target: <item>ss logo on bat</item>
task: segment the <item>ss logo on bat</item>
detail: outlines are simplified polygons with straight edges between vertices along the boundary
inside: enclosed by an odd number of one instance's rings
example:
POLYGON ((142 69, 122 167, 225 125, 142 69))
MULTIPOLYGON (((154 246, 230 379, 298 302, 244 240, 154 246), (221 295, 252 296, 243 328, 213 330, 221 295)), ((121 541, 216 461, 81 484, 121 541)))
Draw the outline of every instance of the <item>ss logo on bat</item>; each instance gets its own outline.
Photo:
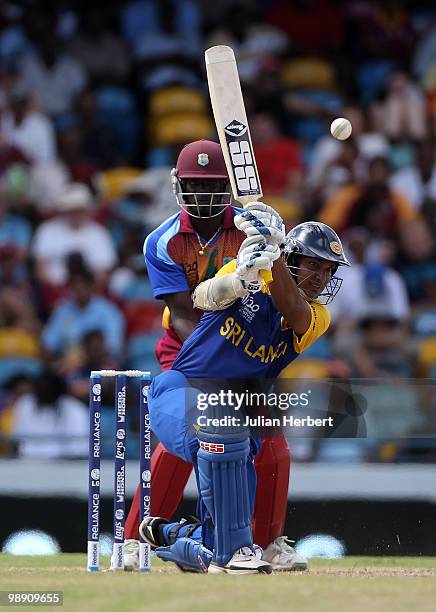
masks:
POLYGON ((246 140, 242 140, 238 141, 233 141, 229 143, 229 149, 233 166, 234 166, 236 183, 239 191, 242 192, 250 192, 258 189, 258 184, 257 180, 251 152, 250 143, 246 140))

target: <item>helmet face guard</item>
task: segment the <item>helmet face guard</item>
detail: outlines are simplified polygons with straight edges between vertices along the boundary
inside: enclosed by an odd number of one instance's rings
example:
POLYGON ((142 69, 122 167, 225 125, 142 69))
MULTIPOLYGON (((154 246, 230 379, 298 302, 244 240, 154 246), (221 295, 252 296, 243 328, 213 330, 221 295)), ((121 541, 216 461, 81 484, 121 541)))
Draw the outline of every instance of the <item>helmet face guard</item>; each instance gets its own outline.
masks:
POLYGON ((232 199, 229 187, 229 179, 221 148, 218 143, 206 140, 199 140, 184 146, 178 157, 176 166, 171 173, 172 186, 178 206, 185 210, 191 216, 197 218, 211 218, 221 215, 225 208, 231 204, 232 199))
POLYGON ((298 281, 298 271, 301 270, 313 273, 309 276, 307 276, 305 280, 316 273, 313 271, 298 265, 298 256, 294 255, 291 255, 287 257, 285 256, 287 267, 292 275, 303 298, 310 302, 315 302, 326 305, 332 302, 334 298, 337 294, 341 287, 343 282, 342 278, 336 276, 336 270, 335 272, 319 295, 315 298, 309 297, 301 286, 301 282, 298 281), (291 263, 292 261, 296 263, 291 263))
MULTIPOLYGON (((205 192, 189 191, 184 187, 185 179, 179 179, 177 175, 177 169, 174 168, 171 173, 171 177, 173 192, 176 198, 177 204, 191 216, 197 218, 212 218, 221 215, 225 208, 232 203, 231 191, 211 191, 205 192)), ((227 187, 228 183, 228 178, 207 179, 213 181, 218 185, 221 184, 227 187)), ((192 177, 192 179, 185 180, 194 180, 200 177, 192 177)))
POLYGON ((342 285, 343 279, 335 275, 339 266, 349 266, 350 264, 344 253, 340 239, 336 232, 327 225, 317 222, 306 222, 298 225, 287 234, 282 256, 285 258, 288 269, 296 282, 302 296, 308 301, 313 301, 324 304, 329 304, 337 294, 342 285), (299 265, 302 256, 316 259, 333 263, 336 267, 330 279, 317 297, 313 298, 307 295, 301 285, 303 281, 299 281, 297 273, 301 270, 311 273, 305 279, 310 278, 315 272, 299 265))

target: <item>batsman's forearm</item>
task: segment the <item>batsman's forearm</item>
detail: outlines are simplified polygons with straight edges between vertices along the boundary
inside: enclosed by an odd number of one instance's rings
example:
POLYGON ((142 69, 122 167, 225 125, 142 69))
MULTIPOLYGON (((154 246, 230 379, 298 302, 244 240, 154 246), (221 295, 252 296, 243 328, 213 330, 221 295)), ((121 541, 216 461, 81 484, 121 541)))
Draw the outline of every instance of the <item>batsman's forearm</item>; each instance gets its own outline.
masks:
POLYGON ((301 296, 296 283, 290 273, 283 258, 279 257, 273 264, 273 281, 269 286, 270 293, 273 300, 274 304, 284 318, 289 327, 294 331, 297 336, 302 336, 308 329, 312 319, 312 311, 307 301, 301 296))
POLYGON ((297 286, 294 280, 291 276, 285 262, 281 256, 274 262, 272 270, 273 280, 269 285, 270 294, 276 307, 283 315, 293 309, 301 299, 297 286))
POLYGON ((207 311, 222 310, 229 306, 239 298, 247 295, 248 290, 244 288, 241 281, 236 277, 235 273, 231 273, 224 276, 216 277, 206 280, 198 285, 194 292, 193 299, 194 307, 207 311))

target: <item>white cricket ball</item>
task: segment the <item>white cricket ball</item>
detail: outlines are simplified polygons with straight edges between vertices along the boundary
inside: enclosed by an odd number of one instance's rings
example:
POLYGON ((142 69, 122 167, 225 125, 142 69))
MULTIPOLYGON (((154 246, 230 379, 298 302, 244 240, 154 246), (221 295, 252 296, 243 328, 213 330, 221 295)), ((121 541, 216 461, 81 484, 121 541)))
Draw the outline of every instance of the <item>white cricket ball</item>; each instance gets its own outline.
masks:
POLYGON ((345 140, 349 138, 352 132, 352 128, 351 124, 349 120, 345 118, 337 118, 332 122, 330 127, 330 131, 333 137, 339 140, 345 140))

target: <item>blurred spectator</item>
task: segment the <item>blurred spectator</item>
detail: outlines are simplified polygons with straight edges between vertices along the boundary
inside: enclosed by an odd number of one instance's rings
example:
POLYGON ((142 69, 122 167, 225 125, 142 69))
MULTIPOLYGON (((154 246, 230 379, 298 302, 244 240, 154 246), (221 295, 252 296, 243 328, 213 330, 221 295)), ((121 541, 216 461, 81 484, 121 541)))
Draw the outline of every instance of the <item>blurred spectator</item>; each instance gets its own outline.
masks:
POLYGON ((434 238, 428 225, 423 220, 416 220, 402 226, 399 235, 399 250, 395 266, 405 281, 411 302, 414 307, 431 305, 436 303, 436 255, 434 238))
POLYGON ((360 29, 357 35, 361 38, 360 43, 366 56, 378 58, 391 57, 396 60, 408 62, 415 36, 411 19, 403 0, 378 0, 374 2, 353 3, 361 8, 360 19, 360 29))
POLYGON ((101 330, 96 329, 89 331, 83 335, 81 343, 77 346, 77 350, 71 350, 65 357, 62 363, 62 371, 68 383, 68 387, 70 394, 86 403, 89 395, 89 375, 91 371, 107 369, 113 370, 120 369, 121 363, 111 355, 105 342, 105 338, 101 330))
POLYGON ((416 159, 414 163, 400 169, 393 173, 390 180, 390 188, 402 194, 418 209, 422 208, 423 215, 427 211, 435 213, 436 197, 436 173, 435 146, 431 141, 427 140, 416 145, 416 159))
POLYGON ((250 125, 259 173, 262 178, 262 188, 265 195, 280 195, 293 197, 298 201, 300 197, 300 191, 302 183, 302 173, 303 165, 300 145, 294 140, 279 133, 278 127, 272 115, 267 113, 260 113, 253 116, 250 120, 250 125))
POLYGON ((255 4, 242 0, 233 3, 227 9, 220 24, 209 35, 206 46, 227 45, 233 47, 238 63, 238 70, 241 80, 245 82, 251 82, 258 77, 263 62, 284 52, 288 45, 288 40, 281 27, 270 23, 266 23, 255 4))
POLYGON ((45 115, 34 108, 29 89, 22 85, 18 85, 9 93, 9 109, 2 115, 0 127, 1 131, 1 137, 8 145, 17 147, 30 160, 34 162, 43 162, 53 160, 56 155, 55 133, 52 123, 45 115))
POLYGON ((370 109, 371 120, 374 129, 392 139, 403 139, 422 140, 427 136, 426 115, 426 103, 423 93, 417 84, 404 72, 394 72, 386 84, 386 95, 383 101, 373 103, 370 109))
MULTIPOLYGON (((104 168, 113 167, 119 159, 119 142, 115 127, 102 122, 101 117, 101 112, 98 105, 97 94, 94 89, 88 88, 83 91, 77 97, 69 120, 71 125, 66 127, 75 128, 73 136, 76 140, 73 144, 76 148, 80 147, 80 157, 98 168, 104 168)), ((63 153, 65 156, 65 144, 72 144, 63 142, 63 153)), ((65 139, 63 138, 61 130, 61 140, 65 139)), ((75 155, 77 158, 77 151, 75 155)))
POLYGON ((89 421, 87 407, 76 399, 68 395, 64 381, 55 373, 45 371, 34 381, 34 392, 21 396, 14 405, 12 435, 17 439, 19 456, 25 458, 43 458, 48 459, 86 457, 88 450, 88 437, 89 421))
POLYGON ((64 193, 71 178, 68 169, 59 160, 48 162, 36 163, 31 167, 29 175, 28 197, 32 204, 35 208, 39 219, 43 219, 52 214, 55 214, 58 210, 58 203, 61 197, 64 193))
POLYGON ((282 76, 282 61, 278 58, 274 56, 270 56, 260 59, 258 67, 257 78, 244 87, 244 99, 248 115, 251 117, 255 112, 262 113, 268 113, 272 115, 277 123, 281 134, 288 134, 289 115, 286 106, 286 94, 287 88, 282 76))
POLYGON ((297 0, 291 3, 284 0, 280 0, 272 3, 267 16, 268 22, 285 32, 293 49, 304 53, 322 55, 340 49, 343 41, 344 29, 343 8, 336 3, 329 0, 297 0))
POLYGON ((26 373, 33 376, 39 372, 41 365, 41 359, 39 339, 41 325, 34 307, 29 298, 18 289, 11 287, 7 287, 2 284, 0 291, 0 385, 2 385, 13 376, 26 373))
POLYGON ((111 233, 120 251, 128 245, 134 245, 134 253, 140 252, 143 246, 144 236, 166 220, 170 215, 176 213, 177 205, 172 189, 170 177, 171 167, 155 167, 147 170, 128 183, 124 189, 125 195, 114 202, 112 213, 111 233))
POLYGON ((317 141, 310 155, 307 180, 307 184, 311 189, 325 186, 325 181, 330 182, 329 177, 334 180, 334 175, 331 170, 337 166, 337 160, 342 157, 342 152, 349 144, 354 142, 357 147, 358 156, 354 156, 348 169, 352 171, 352 176, 359 180, 365 178, 368 160, 376 156, 382 156, 387 157, 389 153, 389 143, 386 137, 374 131, 370 131, 367 113, 357 105, 347 105, 341 110, 340 115, 348 119, 352 126, 352 138, 344 142, 338 141, 327 134, 317 141))
POLYGON ((80 63, 86 70, 90 78, 95 83, 121 82, 126 80, 130 69, 129 59, 126 47, 121 37, 117 35, 111 14, 102 10, 98 5, 90 5, 80 15, 79 31, 67 47, 69 51, 80 63))
POLYGON ((359 155, 358 146, 353 137, 342 143, 336 151, 336 155, 327 161, 330 156, 334 153, 334 149, 329 149, 328 145, 324 146, 322 142, 318 141, 320 147, 316 152, 316 154, 326 155, 324 166, 320 165, 323 169, 323 174, 319 174, 317 169, 307 178, 313 182, 306 184, 304 209, 308 218, 313 217, 318 214, 325 201, 329 201, 341 188, 346 192, 358 189, 359 185, 365 177, 365 163, 359 155))
POLYGON ((375 157, 370 162, 368 168, 368 177, 364 184, 344 187, 334 192, 319 214, 319 220, 333 227, 336 231, 341 232, 348 228, 356 226, 363 226, 372 233, 373 237, 391 237, 396 235, 400 227, 416 218, 417 214, 410 203, 405 197, 389 188, 389 177, 390 169, 388 161, 382 157, 375 157))
POLYGON ((365 421, 368 437, 376 438, 403 437, 411 434, 424 422, 419 410, 419 399, 416 387, 407 380, 415 375, 417 362, 414 347, 406 328, 389 312, 366 313, 368 314, 360 321, 361 339, 356 348, 352 360, 356 377, 367 379, 362 383, 361 391, 369 407, 365 414, 365 421), (380 379, 379 383, 373 379, 380 379))
POLYGON ((411 343, 407 341, 407 333, 399 320, 388 310, 373 311, 369 310, 359 323, 362 339, 354 354, 354 363, 355 371, 358 376, 366 378, 393 377, 406 378, 414 375, 414 356, 411 343))
POLYGON ((403 322, 409 318, 409 302, 405 284, 401 276, 393 269, 383 263, 378 262, 364 261, 370 241, 370 233, 362 228, 353 228, 344 235, 344 242, 347 253, 352 263, 349 268, 341 270, 337 275, 343 279, 341 290, 329 306, 333 321, 337 327, 348 326, 363 318, 367 312, 389 312, 394 319, 403 322))
POLYGON ((109 292, 116 300, 124 303, 133 302, 148 302, 152 307, 157 306, 162 315, 162 307, 153 300, 153 294, 151 285, 147 275, 145 263, 143 255, 136 253, 126 257, 125 265, 117 268, 112 275, 109 284, 109 292))
POLYGON ((83 133, 79 126, 71 126, 59 130, 58 135, 59 157, 61 161, 65 164, 65 168, 73 182, 84 183, 88 185, 92 185, 95 176, 100 167, 98 163, 87 158, 83 146, 83 133))
POLYGON ((139 86, 146 95, 155 90, 176 84, 199 88, 203 86, 202 70, 198 60, 203 48, 201 37, 201 22, 202 16, 197 2, 193 0, 138 0, 127 4, 122 15, 123 32, 131 47, 136 66, 139 86))
POLYGON ((10 244, 0 245, 0 285, 3 289, 8 287, 20 292, 24 299, 30 299, 36 305, 34 290, 25 261, 23 261, 22 253, 16 245, 10 244))
POLYGON ((412 63, 414 75, 418 78, 421 84, 423 84, 433 71, 436 64, 436 22, 428 24, 428 27, 422 36, 417 42, 414 53, 412 63))
POLYGON ((31 239, 32 230, 28 221, 21 216, 9 211, 6 201, 4 190, 5 186, 0 184, 0 245, 11 245, 19 249, 20 253, 23 255, 27 254, 31 239))
POLYGON ((29 49, 29 42, 26 36, 23 28, 20 22, 23 14, 22 8, 17 5, 2 3, 0 6, 1 13, 0 18, 2 26, 0 33, 0 58, 5 66, 11 66, 25 51, 29 49))
POLYGON ((42 342, 45 349, 53 355, 65 355, 68 350, 75 350, 87 331, 100 330, 111 354, 115 356, 121 354, 123 348, 124 332, 124 320, 122 314, 114 304, 105 298, 96 294, 94 278, 91 272, 85 268, 81 268, 72 273, 68 281, 68 286, 71 296, 60 303, 53 311, 42 334, 42 342))
POLYGON ((20 396, 31 392, 33 388, 31 383, 31 379, 25 375, 19 374, 9 378, 2 386, 0 396, 0 456, 12 456, 16 454, 16 446, 11 437, 13 426, 13 420, 14 406, 16 401, 20 396))
POLYGON ((122 12, 122 28, 124 37, 131 47, 136 58, 147 59, 196 53, 200 50, 201 24, 201 15, 197 2, 190 0, 137 0, 127 3, 122 12), (190 36, 185 36, 188 31, 190 36))
POLYGON ((74 58, 62 53, 62 41, 57 38, 52 25, 47 30, 35 32, 33 42, 35 47, 33 52, 25 55, 22 59, 19 67, 22 82, 28 89, 34 93, 43 112, 55 117, 69 110, 76 95, 85 87, 87 78, 82 65, 74 58))
POLYGON ((71 253, 80 253, 87 264, 96 275, 99 282, 104 283, 110 271, 116 262, 116 256, 108 230, 91 220, 90 216, 92 201, 91 193, 85 185, 78 183, 72 183, 59 199, 57 216, 42 223, 37 229, 35 234, 32 248, 36 263, 36 273, 39 281, 53 285, 62 285, 66 279, 66 258, 71 253))
POLYGON ((3 135, 0 132, 0 172, 4 172, 16 164, 26 164, 30 161, 21 150, 14 145, 7 143, 3 135))

